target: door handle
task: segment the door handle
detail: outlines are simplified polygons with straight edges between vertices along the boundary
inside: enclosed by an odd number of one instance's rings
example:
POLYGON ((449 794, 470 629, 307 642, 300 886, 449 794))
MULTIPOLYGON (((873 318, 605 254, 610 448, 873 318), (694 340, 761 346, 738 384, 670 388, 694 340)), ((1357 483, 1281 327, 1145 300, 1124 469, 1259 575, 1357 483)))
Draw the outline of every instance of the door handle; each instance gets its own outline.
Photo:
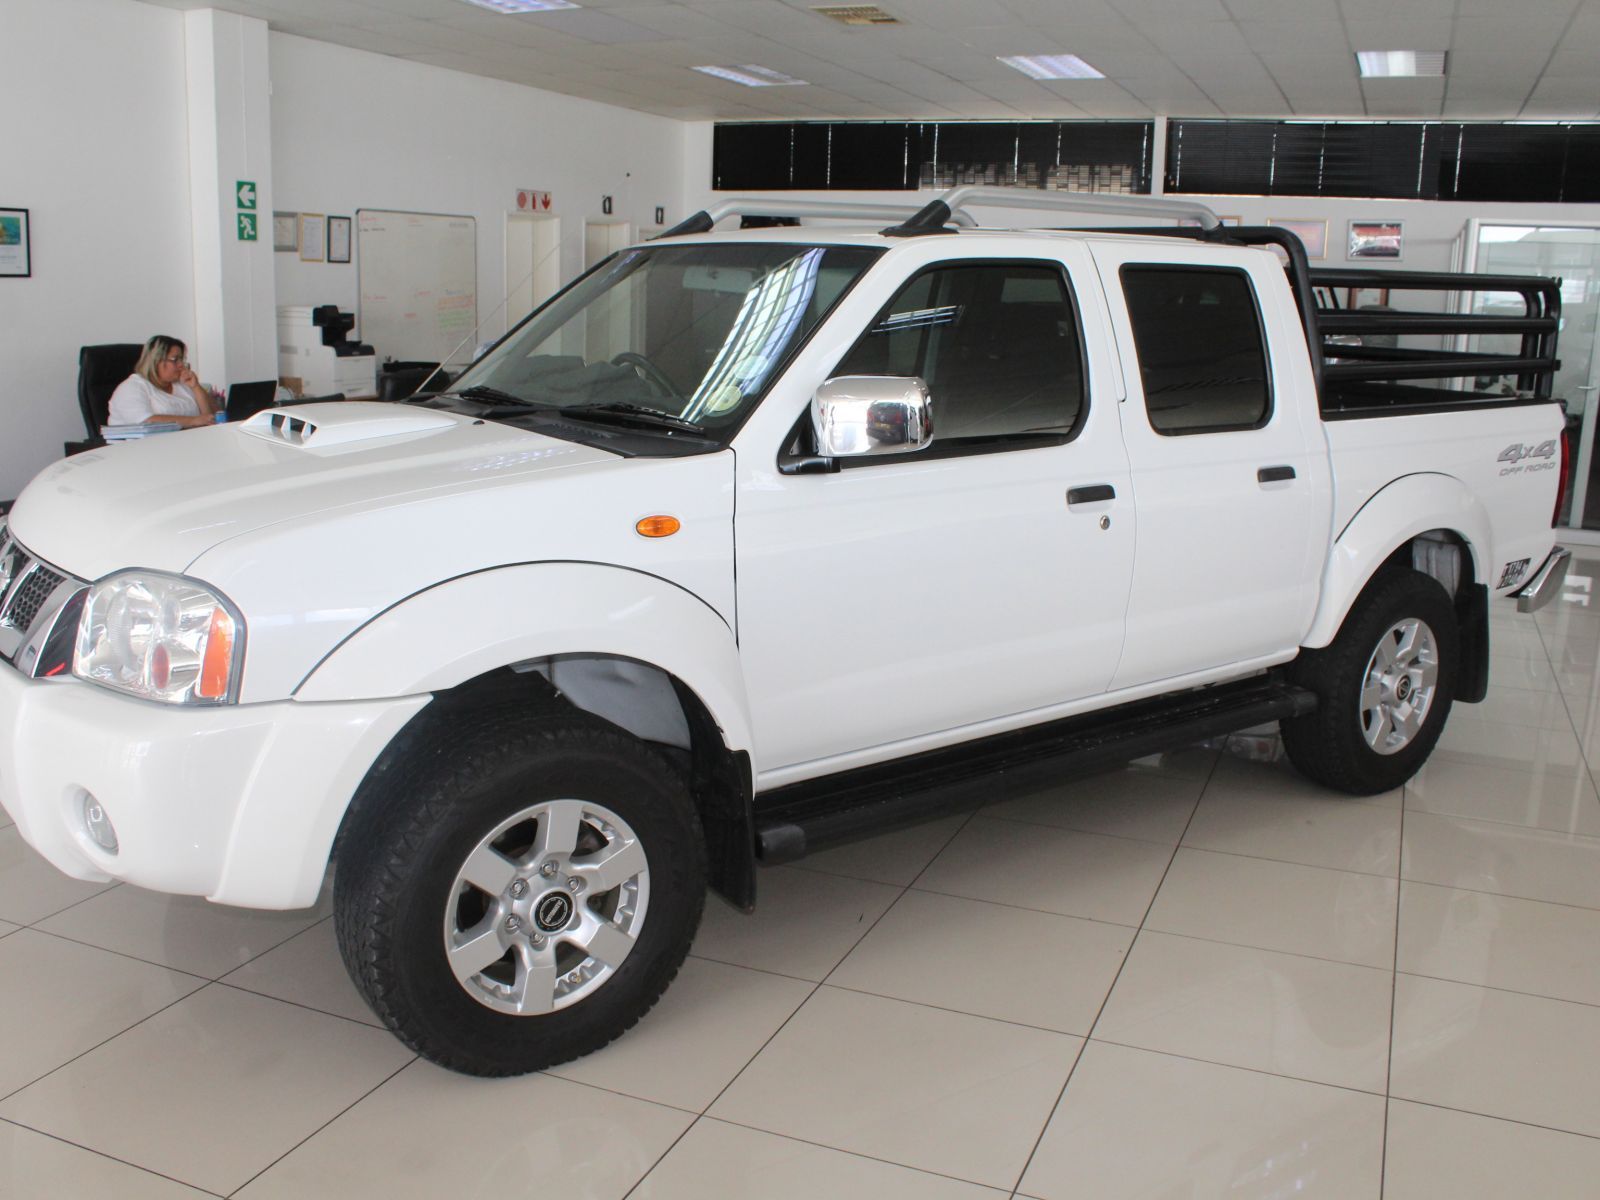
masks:
POLYGON ((1260 468, 1257 473, 1258 482, 1263 484, 1294 479, 1296 475, 1295 469, 1291 466, 1284 465, 1260 468))
POLYGON ((1097 484, 1071 488, 1067 491, 1067 502, 1069 506, 1111 500, 1115 498, 1115 491, 1113 486, 1108 484, 1097 484))

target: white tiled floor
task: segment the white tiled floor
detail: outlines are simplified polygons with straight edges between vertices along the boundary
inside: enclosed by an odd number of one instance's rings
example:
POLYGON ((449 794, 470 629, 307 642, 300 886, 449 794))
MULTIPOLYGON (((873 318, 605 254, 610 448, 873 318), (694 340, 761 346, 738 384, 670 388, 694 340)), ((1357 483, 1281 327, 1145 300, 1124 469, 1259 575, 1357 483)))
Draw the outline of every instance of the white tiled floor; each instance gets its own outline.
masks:
POLYGON ((342 972, 326 907, 264 915, 66 880, 38 860, 0 819, 0 1197, 43 1198, 574 1196, 623 1199, 932 1200, 1319 1196, 1355 1200, 1596 1197, 1600 1187, 1600 795, 1600 612, 1565 602, 1535 618, 1496 615, 1490 698, 1457 711, 1435 758, 1406 789, 1360 801, 1325 793, 1294 775, 1265 736, 1161 756, 1088 781, 1063 782, 1037 770, 987 781, 978 810, 762 873, 759 911, 746 918, 713 901, 689 962, 655 1012, 612 1048, 538 1076, 497 1082, 456 1077, 417 1060, 375 1022, 342 972))

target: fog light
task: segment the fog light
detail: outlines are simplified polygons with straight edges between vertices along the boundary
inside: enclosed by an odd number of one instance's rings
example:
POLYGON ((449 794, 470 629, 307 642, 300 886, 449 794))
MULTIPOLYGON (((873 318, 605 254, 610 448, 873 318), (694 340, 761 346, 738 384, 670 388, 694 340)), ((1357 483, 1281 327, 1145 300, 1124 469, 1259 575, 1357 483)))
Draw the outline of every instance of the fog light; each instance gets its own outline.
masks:
POLYGON ((81 800, 83 824, 88 834, 95 844, 108 853, 114 855, 118 852, 119 846, 112 822, 102 805, 91 795, 85 792, 81 800))

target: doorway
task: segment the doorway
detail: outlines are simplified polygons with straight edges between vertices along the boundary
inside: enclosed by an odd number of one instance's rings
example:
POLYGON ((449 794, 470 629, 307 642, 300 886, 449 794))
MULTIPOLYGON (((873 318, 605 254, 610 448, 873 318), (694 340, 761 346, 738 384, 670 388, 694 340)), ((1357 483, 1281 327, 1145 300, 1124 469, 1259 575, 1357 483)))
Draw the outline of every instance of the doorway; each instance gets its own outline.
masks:
POLYGON ((507 292, 504 313, 505 330, 509 331, 528 314, 552 296, 560 288, 560 260, 561 222, 559 217, 546 214, 506 213, 504 280, 507 292))
MULTIPOLYGON (((1494 274, 1555 276, 1561 279, 1561 327, 1558 342, 1559 369, 1554 378, 1553 396, 1565 405, 1570 452, 1565 506, 1559 522, 1562 529, 1600 531, 1600 463, 1595 453, 1597 406, 1597 325, 1600 321, 1600 226, 1500 222, 1474 219, 1468 225, 1466 270, 1494 274)), ((1472 312, 1490 314, 1510 303, 1520 310, 1520 298, 1508 293, 1472 293, 1472 312)), ((1494 349, 1492 336, 1477 339, 1488 349, 1494 349)))
POLYGON ((585 221, 584 268, 588 270, 611 254, 630 244, 634 240, 631 222, 603 222, 585 221))

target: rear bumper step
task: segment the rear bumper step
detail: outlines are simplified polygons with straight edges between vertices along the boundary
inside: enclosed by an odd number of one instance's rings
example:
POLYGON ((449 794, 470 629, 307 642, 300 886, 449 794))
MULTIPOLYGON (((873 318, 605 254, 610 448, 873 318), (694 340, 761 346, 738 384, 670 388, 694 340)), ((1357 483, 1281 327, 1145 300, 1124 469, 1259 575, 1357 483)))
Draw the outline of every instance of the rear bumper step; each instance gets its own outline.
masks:
POLYGON ((1556 546, 1530 582, 1515 594, 1518 611, 1524 613, 1537 611, 1547 605, 1561 590, 1571 561, 1571 552, 1564 547, 1556 546))
POLYGON ((998 772, 1046 764, 1063 778, 1085 775, 1144 755, 1315 710, 1316 695, 1269 676, 1142 701, 903 759, 792 785, 755 797, 756 855, 767 865, 796 861, 812 851, 977 806, 973 783, 998 772))

